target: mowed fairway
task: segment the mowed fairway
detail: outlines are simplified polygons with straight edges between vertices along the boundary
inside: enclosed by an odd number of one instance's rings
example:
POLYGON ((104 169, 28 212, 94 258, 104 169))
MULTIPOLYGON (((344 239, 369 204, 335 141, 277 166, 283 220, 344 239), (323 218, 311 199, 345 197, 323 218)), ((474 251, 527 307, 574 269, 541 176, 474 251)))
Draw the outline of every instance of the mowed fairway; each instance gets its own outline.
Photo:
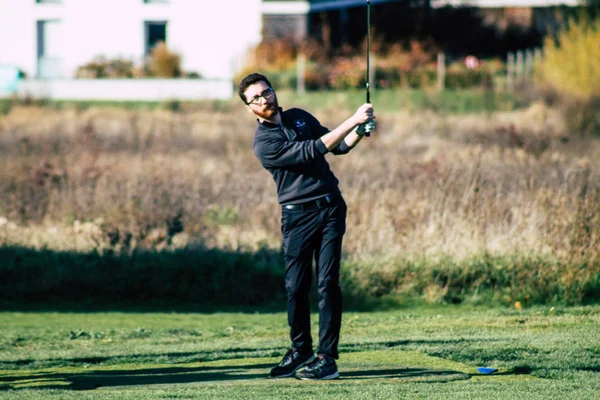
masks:
MULTIPOLYGON (((346 312, 343 322, 339 381, 307 382, 291 379, 266 379, 269 368, 280 358, 288 344, 286 318, 284 313, 31 313, 5 312, 0 314, 0 398, 101 398, 209 398, 280 399, 315 398, 358 399, 387 398, 502 399, 597 398, 600 391, 600 307, 509 309, 456 306, 406 308, 365 313, 346 312), (483 375, 476 370, 483 366, 497 368, 497 373, 483 375)), ((313 324, 315 335, 317 327, 315 314, 313 324)))

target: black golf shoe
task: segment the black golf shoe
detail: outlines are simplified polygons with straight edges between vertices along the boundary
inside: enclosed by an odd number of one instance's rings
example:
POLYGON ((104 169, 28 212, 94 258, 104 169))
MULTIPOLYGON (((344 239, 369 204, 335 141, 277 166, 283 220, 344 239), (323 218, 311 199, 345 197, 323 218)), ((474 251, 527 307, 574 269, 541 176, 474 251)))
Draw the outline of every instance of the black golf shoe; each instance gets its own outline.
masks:
POLYGON ((297 370, 311 362, 315 358, 313 352, 302 352, 293 348, 287 352, 278 365, 271 369, 269 377, 274 378, 292 377, 297 370))
POLYGON ((326 356, 321 356, 314 359, 314 361, 307 365, 306 368, 296 373, 296 378, 303 380, 328 380, 337 379, 339 375, 336 363, 332 357, 326 356))

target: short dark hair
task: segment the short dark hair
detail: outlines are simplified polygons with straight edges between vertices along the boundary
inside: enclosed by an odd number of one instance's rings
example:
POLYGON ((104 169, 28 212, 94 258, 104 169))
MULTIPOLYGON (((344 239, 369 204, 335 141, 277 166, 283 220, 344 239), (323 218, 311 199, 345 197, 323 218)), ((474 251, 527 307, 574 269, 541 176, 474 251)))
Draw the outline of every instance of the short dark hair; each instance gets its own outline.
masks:
POLYGON ((244 104, 248 104, 247 100, 244 94, 248 87, 261 81, 265 82, 268 86, 272 88, 271 84, 267 77, 261 74, 257 73, 251 73, 244 77, 240 82, 238 89, 238 93, 244 104))

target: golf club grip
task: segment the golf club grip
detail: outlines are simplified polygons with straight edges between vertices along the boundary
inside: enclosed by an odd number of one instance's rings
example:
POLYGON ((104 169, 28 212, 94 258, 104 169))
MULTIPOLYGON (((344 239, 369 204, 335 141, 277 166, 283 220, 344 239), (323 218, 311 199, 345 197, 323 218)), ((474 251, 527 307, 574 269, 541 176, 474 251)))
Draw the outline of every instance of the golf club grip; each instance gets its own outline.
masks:
MULTIPOLYGON (((370 104, 371 103, 370 98, 370 92, 368 88, 368 82, 367 84, 366 101, 366 102, 370 104)), ((370 132, 365 132, 365 136, 368 137, 370 136, 370 132)))

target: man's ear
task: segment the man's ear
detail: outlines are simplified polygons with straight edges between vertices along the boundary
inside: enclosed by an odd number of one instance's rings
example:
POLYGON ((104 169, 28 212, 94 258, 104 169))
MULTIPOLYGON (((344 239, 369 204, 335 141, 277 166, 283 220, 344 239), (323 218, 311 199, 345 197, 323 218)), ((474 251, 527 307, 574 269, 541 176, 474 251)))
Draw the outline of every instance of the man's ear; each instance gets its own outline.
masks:
POLYGON ((245 107, 247 111, 253 114, 253 111, 249 105, 246 105, 245 107))

